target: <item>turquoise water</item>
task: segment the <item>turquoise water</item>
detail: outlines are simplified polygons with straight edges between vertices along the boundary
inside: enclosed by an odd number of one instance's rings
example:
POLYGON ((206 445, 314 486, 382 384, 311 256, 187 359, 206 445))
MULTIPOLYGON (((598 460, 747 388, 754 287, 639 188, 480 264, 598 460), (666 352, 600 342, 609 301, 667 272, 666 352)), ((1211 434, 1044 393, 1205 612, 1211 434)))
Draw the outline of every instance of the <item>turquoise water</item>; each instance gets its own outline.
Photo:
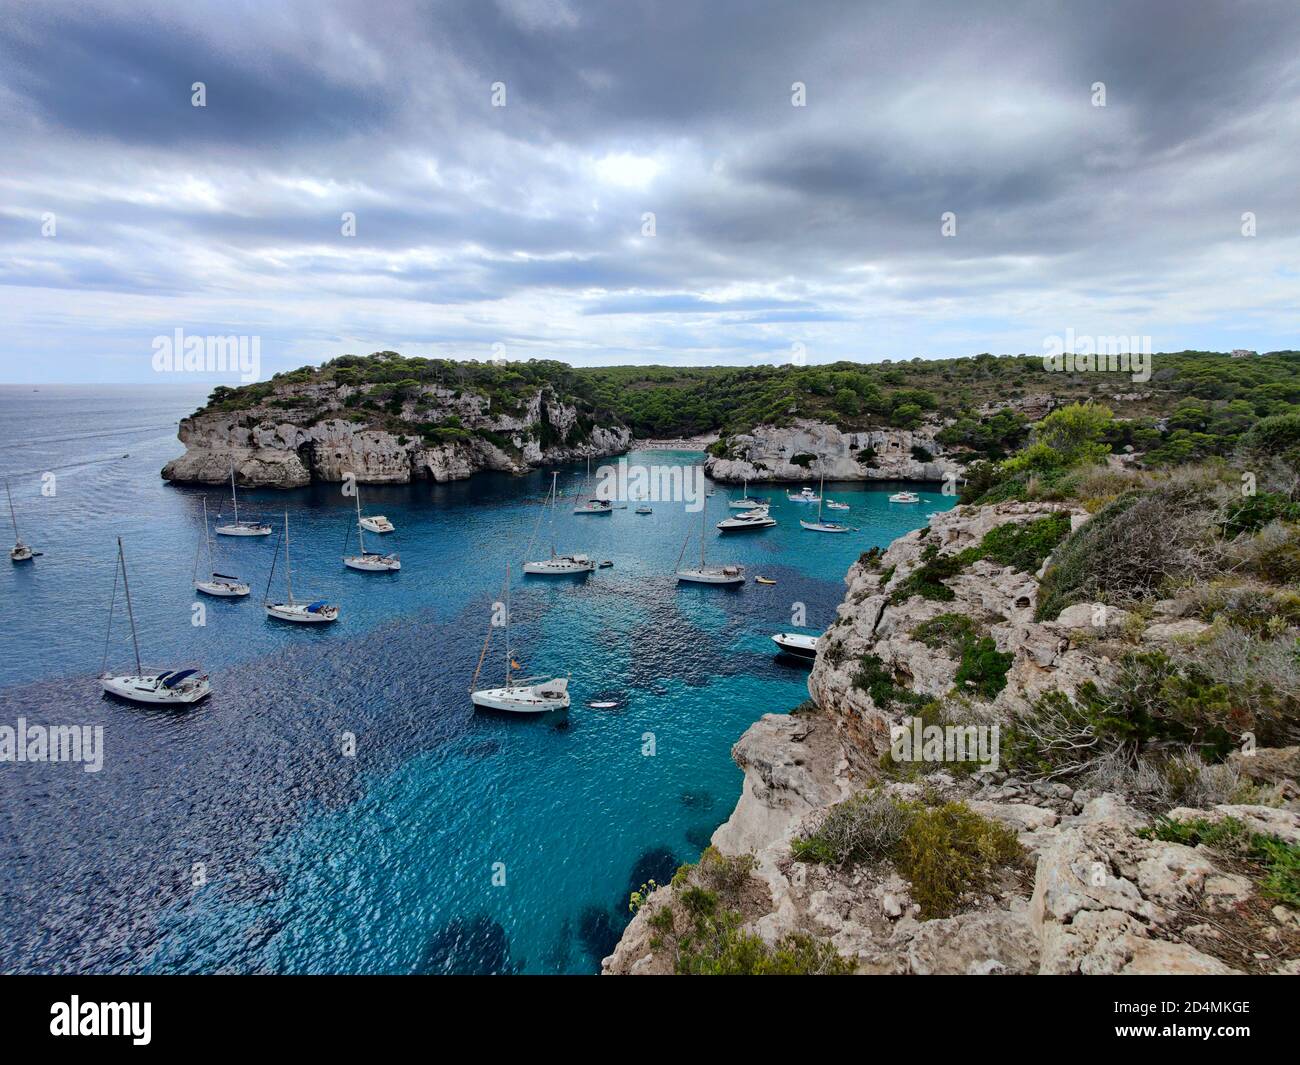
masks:
MULTIPOLYGON (((695 857, 735 803, 742 776, 728 758, 731 744, 762 713, 787 711, 806 698, 806 670, 774 657, 768 637, 803 609, 807 632, 826 626, 843 595, 843 573, 864 549, 885 544, 952 502, 934 490, 920 507, 887 504, 893 486, 827 485, 854 509, 836 516, 861 530, 841 537, 801 531, 797 518, 810 510, 771 488, 778 528, 720 538, 711 526, 727 514, 725 485, 708 502, 710 561, 735 561, 779 583, 731 589, 676 585, 671 573, 685 539, 701 522, 678 504, 654 503, 654 514, 557 515, 557 546, 615 562, 584 579, 516 578, 512 586, 515 654, 529 673, 570 673, 574 707, 566 714, 519 718, 473 711, 466 695, 507 562, 518 563, 535 528, 550 471, 518 478, 487 474, 454 485, 363 486, 364 508, 389 515, 399 531, 378 541, 403 555, 400 574, 358 574, 340 565, 351 502, 333 485, 241 492, 241 513, 290 514, 296 594, 326 596, 343 608, 337 625, 307 630, 268 621, 259 606, 275 541, 217 539, 218 569, 249 579, 254 594, 244 601, 206 601, 206 626, 193 627, 189 580, 202 525, 202 489, 166 486, 157 470, 180 450, 172 426, 202 395, 62 389, 0 390, 0 441, 12 463, 13 485, 24 538, 46 554, 33 565, 1 570, 0 719, 104 724, 105 770, 89 775, 70 765, 0 766, 4 822, 0 967, 20 970, 358 972, 492 971, 594 972, 626 921, 627 892, 695 857), (117 535, 125 539, 143 656, 153 662, 200 661, 213 677, 214 697, 188 712, 139 710, 100 696, 97 686, 117 535), (40 471, 61 467, 54 498, 40 496, 40 471), (339 753, 344 732, 357 737, 354 758, 339 753), (123 451, 131 458, 71 466, 123 451)), ((645 464, 700 463, 699 453, 646 452, 628 456, 645 464)), ((129 662, 125 630, 115 623, 109 664, 129 662)), ((495 644, 480 683, 498 684, 503 666, 495 644)), ((576 489, 584 470, 561 468, 561 492, 576 489)), ((220 490, 207 489, 210 510, 223 504, 220 490)))

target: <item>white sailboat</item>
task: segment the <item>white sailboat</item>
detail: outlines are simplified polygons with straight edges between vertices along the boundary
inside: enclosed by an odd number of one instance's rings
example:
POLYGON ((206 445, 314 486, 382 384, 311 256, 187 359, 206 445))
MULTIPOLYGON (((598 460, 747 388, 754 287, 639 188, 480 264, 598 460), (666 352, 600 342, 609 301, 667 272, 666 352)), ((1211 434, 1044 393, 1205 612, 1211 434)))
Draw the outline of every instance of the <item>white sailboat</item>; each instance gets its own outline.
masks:
POLYGON ((733 499, 728 502, 729 509, 747 510, 751 510, 768 505, 765 501, 749 497, 747 490, 747 478, 743 480, 742 497, 738 499, 733 499))
MULTIPOLYGON (((367 551, 364 542, 365 521, 361 513, 359 484, 353 483, 356 505, 356 521, 359 545, 359 553, 355 555, 344 555, 343 559, 344 565, 355 570, 366 572, 384 572, 401 570, 400 557, 394 553, 383 553, 367 551)), ((350 532, 344 548, 345 553, 350 536, 350 532)))
POLYGON ((267 587, 264 597, 264 607, 269 617, 292 622, 311 624, 333 622, 339 617, 339 608, 322 600, 301 604, 295 601, 292 589, 288 514, 286 510, 284 517, 283 541, 284 545, 287 600, 273 603, 269 598, 269 592, 279 551, 278 546, 268 578, 267 587))
POLYGON ((701 508, 702 522, 700 536, 701 546, 699 567, 682 569, 682 559, 690 540, 689 533, 684 543, 677 564, 675 573, 679 582, 725 585, 743 584, 745 580, 743 567, 737 564, 727 564, 713 567, 706 565, 707 509, 702 503, 701 508))
POLYGON ((545 679, 531 677, 514 680, 513 671, 521 668, 514 658, 510 642, 510 568, 507 564, 505 581, 503 626, 505 635, 505 682, 504 687, 474 690, 489 647, 494 626, 490 625, 483 649, 470 686, 470 693, 473 704, 478 707, 516 713, 541 713, 569 708, 568 677, 545 679))
POLYGON ((15 538, 15 544, 10 552, 11 562, 18 563, 31 561, 38 554, 22 541, 18 531, 15 512, 9 483, 6 479, 6 490, 15 538))
POLYGON ((250 587, 238 577, 216 572, 205 497, 203 501, 203 514, 204 524, 203 537, 196 551, 192 581, 195 589, 205 594, 220 597, 241 597, 249 595, 250 587), (208 577, 200 579, 198 575, 198 561, 206 542, 209 573, 208 577))
POLYGON ((821 473, 821 481, 819 487, 817 521, 811 522, 801 519, 799 524, 806 530, 825 533, 839 534, 851 532, 850 527, 838 522, 823 520, 822 514, 823 510, 822 496, 824 495, 824 468, 821 473))
POLYGON ((736 515, 730 516, 717 523, 716 528, 723 532, 734 532, 767 528, 777 525, 777 521, 770 516, 768 505, 760 505, 755 508, 736 515))
POLYGON ((101 672, 99 680, 105 692, 139 703, 154 704, 187 704, 196 703, 211 694, 211 685, 208 677, 195 668, 177 670, 152 668, 146 669, 141 662, 122 542, 118 537, 118 573, 116 573, 105 644, 104 666, 106 665, 116 596, 117 576, 121 575, 135 658, 136 672, 122 674, 105 670, 101 672))
MULTIPOLYGON (((593 497, 584 499, 580 496, 575 504, 573 514, 608 514, 614 510, 612 501, 593 497)), ((591 455, 587 456, 587 474, 582 487, 582 496, 588 495, 591 476, 591 455)))
POLYGON ((233 536, 269 536, 272 528, 266 523, 239 519, 237 497, 235 483, 235 474, 232 457, 230 468, 230 477, 232 493, 232 503, 234 511, 234 522, 223 525, 218 525, 215 530, 218 535, 233 536))
MULTIPOLYGON (((549 496, 550 530, 552 541, 550 558, 541 560, 523 562, 523 570, 525 574, 540 575, 557 575, 561 576, 590 573, 597 567, 595 561, 585 554, 574 553, 558 554, 554 545, 554 516, 557 497, 557 473, 553 472, 552 488, 549 496)), ((546 509, 546 500, 542 505, 546 509)), ((547 512, 544 508, 543 515, 547 512)))

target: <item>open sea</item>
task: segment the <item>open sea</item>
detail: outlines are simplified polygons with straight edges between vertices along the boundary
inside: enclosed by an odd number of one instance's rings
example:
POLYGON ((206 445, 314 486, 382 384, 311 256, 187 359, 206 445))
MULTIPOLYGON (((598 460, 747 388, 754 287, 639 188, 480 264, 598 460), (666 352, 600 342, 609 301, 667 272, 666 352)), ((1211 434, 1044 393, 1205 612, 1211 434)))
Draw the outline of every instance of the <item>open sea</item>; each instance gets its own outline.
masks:
MULTIPOLYGON (((729 748, 762 713, 789 711, 807 698, 806 668, 776 658, 770 639, 803 603, 808 633, 832 622, 847 569, 863 550, 888 543, 954 502, 929 485, 919 507, 888 504, 899 485, 827 485, 827 494, 853 505, 833 516, 860 529, 843 537, 802 531, 797 519, 816 509, 786 501, 786 485, 750 490, 773 499, 778 528, 723 537, 713 529, 739 488, 720 485, 708 501, 709 562, 743 562, 751 581, 737 589, 676 584, 672 572, 687 535, 701 523, 680 504, 654 503, 653 515, 574 516, 562 500, 556 519, 556 546, 615 563, 582 579, 515 576, 511 589, 514 653, 528 674, 572 675, 568 713, 515 717, 474 710, 467 693, 508 562, 517 568, 536 527, 551 471, 516 477, 486 473, 449 485, 362 486, 365 511, 387 514, 398 531, 366 540, 402 554, 400 573, 356 573, 340 563, 354 505, 334 483, 290 491, 240 490, 240 512, 276 523, 289 511, 295 596, 336 601, 343 615, 333 626, 303 628, 269 620, 260 608, 276 538, 214 538, 218 570, 247 579, 253 593, 242 601, 199 597, 190 586, 206 494, 211 515, 230 516, 228 489, 168 486, 158 471, 181 451, 175 423, 203 403, 208 387, 0 386, 0 448, 23 539, 44 554, 33 563, 0 567, 0 722, 103 725, 104 768, 93 774, 74 764, 0 762, 0 970, 7 972, 596 973, 628 920, 628 892, 695 859, 738 799, 742 777, 729 748), (191 709, 139 708, 104 697, 95 679, 102 668, 133 664, 121 598, 106 640, 117 536, 124 539, 142 656, 146 664, 202 664, 215 685, 212 698, 191 709)), ((632 452, 633 464, 703 463, 700 452, 632 452)), ((500 636, 483 667, 482 687, 501 683, 500 636)), ((586 471, 577 465, 559 469, 561 494, 573 495, 586 471)))

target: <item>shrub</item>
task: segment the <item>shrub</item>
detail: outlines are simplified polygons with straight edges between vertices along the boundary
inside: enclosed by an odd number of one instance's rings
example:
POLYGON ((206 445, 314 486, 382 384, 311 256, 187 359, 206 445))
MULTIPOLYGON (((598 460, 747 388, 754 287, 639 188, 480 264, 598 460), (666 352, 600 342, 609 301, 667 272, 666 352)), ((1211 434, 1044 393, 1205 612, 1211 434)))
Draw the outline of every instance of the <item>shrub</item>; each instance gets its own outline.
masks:
POLYGON ((1070 532, 1071 519, 1069 514, 1062 512, 1021 523, 1009 522, 990 530, 982 539, 980 544, 961 553, 960 557, 964 564, 985 558, 1003 566, 1011 566, 1031 574, 1035 573, 1056 547, 1070 532))
POLYGON ((1300 581, 1300 525, 1275 520, 1264 526, 1254 537, 1243 536, 1233 543, 1227 553, 1229 559, 1239 567, 1265 580, 1281 584, 1292 584, 1300 581))
POLYGON ((926 698, 897 685, 891 671, 886 668, 882 660, 869 651, 861 656, 858 669, 853 678, 854 686, 868 693, 878 708, 885 711, 901 707, 914 707, 926 703, 926 698))
POLYGON ((911 457, 917 461, 923 463, 927 463, 932 461, 933 457, 932 453, 927 449, 919 445, 913 445, 910 450, 911 457))
POLYGON ((977 638, 979 634, 976 626, 967 615, 952 613, 945 613, 920 623, 914 627, 911 633, 912 638, 934 649, 947 649, 959 653, 967 643, 977 638))
POLYGON ((993 699, 1006 685, 1006 675, 1013 661, 1013 654, 999 652, 992 638, 985 636, 967 642, 962 650, 961 659, 955 678, 955 684, 960 691, 966 691, 986 699, 993 699))
POLYGON ((957 575, 964 568, 965 562, 959 555, 939 555, 936 545, 928 545, 921 554, 922 563, 899 584, 890 595, 890 603, 901 603, 915 595, 935 601, 952 601, 955 597, 953 591, 941 582, 957 575))
POLYGON ((794 839, 792 846, 793 856, 800 861, 844 866, 855 863, 874 861, 888 857, 901 839, 909 819, 908 810, 890 795, 872 789, 833 806, 813 835, 794 839))
POLYGON ((1300 503, 1290 501, 1279 493, 1258 492, 1233 501, 1225 509, 1220 526, 1225 537, 1232 538, 1242 533, 1255 532, 1274 520, 1300 521, 1300 503))
POLYGON ((953 912, 967 895, 979 892, 987 886, 997 868, 1018 860, 1023 856, 1023 849, 1012 831, 1005 826, 981 817, 963 803, 949 802, 935 808, 912 804, 912 816, 895 850, 895 860, 900 872, 910 880, 912 897, 920 905, 922 918, 941 917, 953 912))
POLYGON ((1152 828, 1145 833, 1148 837, 1190 846, 1203 845, 1219 854, 1256 864, 1262 879, 1260 889, 1263 896, 1294 908, 1300 906, 1300 847, 1270 836, 1252 831, 1237 819, 1174 821, 1161 817, 1152 828))

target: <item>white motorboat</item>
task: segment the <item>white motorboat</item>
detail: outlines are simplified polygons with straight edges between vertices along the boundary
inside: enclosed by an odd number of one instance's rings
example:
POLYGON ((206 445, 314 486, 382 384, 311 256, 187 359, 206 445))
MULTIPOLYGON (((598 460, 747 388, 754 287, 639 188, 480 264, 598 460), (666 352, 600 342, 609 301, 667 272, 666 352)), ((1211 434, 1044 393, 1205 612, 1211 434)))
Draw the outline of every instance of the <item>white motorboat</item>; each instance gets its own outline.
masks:
POLYGON ((232 494, 232 504, 234 512, 234 521, 224 525, 218 525, 215 530, 218 535, 233 536, 269 536, 272 530, 267 523, 239 519, 234 467, 232 458, 230 468, 230 475, 232 494))
POLYGON ((377 534, 385 534, 395 532, 395 527, 391 521, 385 516, 381 515, 370 515, 362 518, 360 522, 361 526, 367 531, 377 534))
POLYGON ((541 560, 524 562, 522 567, 525 574, 563 576, 590 573, 596 568, 596 562, 584 553, 558 553, 554 545, 554 521, 556 505, 558 499, 557 480, 558 474, 553 472, 552 487, 548 496, 543 502, 543 509, 538 518, 538 522, 525 554, 531 553, 532 543, 536 540, 542 518, 549 514, 549 528, 552 541, 550 558, 541 560))
POLYGON ((192 582, 195 589, 205 594, 217 597, 242 597, 250 594, 250 586, 237 577, 216 572, 205 497, 203 503, 204 535, 196 552, 192 582), (204 544, 206 544, 209 569, 209 576, 202 578, 198 577, 198 562, 204 544))
POLYGON ((825 503, 826 508, 839 511, 847 511, 851 509, 850 505, 840 502, 827 499, 825 503))
POLYGON ((21 540, 16 522, 16 516, 9 484, 6 479, 6 490, 15 538, 15 544, 10 552, 11 562, 20 563, 33 560, 36 554, 32 549, 21 540))
POLYGON ((790 502, 803 503, 820 503, 820 496, 812 491, 809 486, 804 486, 798 494, 787 493, 787 498, 790 502))
POLYGON ((515 659, 510 642, 510 570, 507 564, 504 595, 504 611, 500 625, 490 624, 487 637, 470 685, 471 702, 477 707, 515 713, 539 713, 569 709, 568 677, 544 679, 536 677, 513 679, 514 671, 521 668, 515 659), (505 684, 500 688, 474 689, 490 645, 493 629, 503 627, 505 647, 505 684))
POLYGON ((114 673, 103 668, 98 679, 104 691, 124 699, 140 703, 170 705, 196 703, 211 694, 211 685, 208 677, 196 668, 175 669, 145 668, 141 663, 140 654, 122 542, 118 537, 118 562, 110 608, 103 666, 107 664, 108 646, 112 631, 112 619, 116 598, 117 576, 121 576, 135 659, 136 673, 114 673))
POLYGON ((339 608, 323 600, 316 600, 309 603, 298 603, 293 596, 291 573, 289 527, 287 510, 284 516, 283 542, 284 546, 287 597, 285 601, 274 602, 269 599, 269 592, 279 551, 279 543, 268 576, 267 588, 264 597, 264 608, 268 616, 281 620, 297 623, 309 624, 330 623, 339 618, 339 608))
POLYGON ((777 521, 771 517, 767 506, 760 506, 753 509, 727 518, 717 523, 716 528, 723 532, 732 532, 763 529, 777 525, 777 521))
POLYGON ((745 580, 743 567, 736 564, 729 564, 718 566, 707 566, 706 561, 707 519, 707 508, 701 504, 702 524, 700 534, 701 549, 698 567, 682 568, 682 559, 691 539, 688 533, 674 571, 679 582, 721 585, 732 585, 743 584, 745 580))
POLYGON ((761 507, 767 506, 767 501, 749 497, 747 491, 747 478, 743 482, 742 497, 738 499, 729 500, 728 505, 729 509, 748 510, 752 510, 761 507))
POLYGON ((635 513, 641 515, 653 514, 653 508, 647 504, 639 504, 635 509, 635 513))
POLYGON ((771 637, 781 653, 805 659, 815 659, 817 651, 818 636, 814 636, 796 633, 778 633, 771 637))
MULTIPOLYGON (((388 572, 400 570, 401 566, 398 554, 367 551, 364 542, 365 521, 361 514, 359 485, 354 482, 352 486, 355 495, 359 549, 359 553, 354 555, 344 555, 343 560, 345 567, 364 572, 388 572)), ((350 529, 344 548, 346 553, 351 531, 350 529)))
POLYGON ((838 522, 823 520, 824 469, 821 474, 821 481, 819 487, 817 520, 812 522, 801 519, 800 524, 803 529, 822 533, 841 534, 851 532, 850 527, 838 522))
POLYGON ((913 504, 920 503, 921 499, 918 495, 910 491, 902 491, 889 496, 890 503, 913 504))

